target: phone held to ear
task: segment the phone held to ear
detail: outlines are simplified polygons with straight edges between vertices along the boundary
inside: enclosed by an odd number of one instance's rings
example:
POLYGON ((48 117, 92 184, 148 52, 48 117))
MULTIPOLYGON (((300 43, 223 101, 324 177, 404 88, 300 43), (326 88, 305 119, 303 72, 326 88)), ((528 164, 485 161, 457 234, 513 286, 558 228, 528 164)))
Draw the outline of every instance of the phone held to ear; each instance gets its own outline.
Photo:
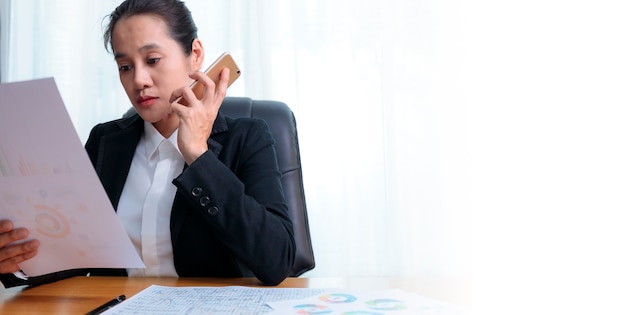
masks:
MULTIPOLYGON (((205 73, 211 80, 218 84, 221 71, 225 68, 229 68, 230 72, 229 78, 227 87, 229 86, 241 75, 241 71, 233 59, 229 52, 225 52, 214 62, 208 67, 205 73)), ((203 92, 204 88, 201 84, 197 84, 197 81, 194 81, 190 86, 196 97, 200 98, 203 96, 203 92)), ((188 105, 184 98, 180 97, 177 102, 184 105, 188 105)))

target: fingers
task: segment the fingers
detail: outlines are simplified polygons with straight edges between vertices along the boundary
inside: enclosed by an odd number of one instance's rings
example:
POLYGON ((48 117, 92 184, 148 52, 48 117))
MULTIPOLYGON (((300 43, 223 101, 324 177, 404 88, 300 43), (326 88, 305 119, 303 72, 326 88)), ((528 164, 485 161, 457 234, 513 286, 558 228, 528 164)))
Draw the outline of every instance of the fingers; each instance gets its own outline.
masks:
POLYGON ((28 229, 22 228, 14 229, 12 221, 8 220, 2 220, 0 223, 0 249, 10 243, 26 238, 28 235, 28 229))
MULTIPOLYGON (((197 101, 198 97, 196 93, 192 89, 188 87, 184 87, 176 90, 172 93, 172 97, 170 97, 170 102, 173 105, 181 105, 176 107, 179 109, 183 109, 184 107, 191 106, 197 101)), ((197 85, 203 86, 198 83, 197 85)))
POLYGON ((179 103, 184 100, 182 99, 183 89, 185 88, 179 88, 175 90, 174 90, 171 95, 169 101, 171 103, 179 103))
POLYGON ((14 245, 4 247, 0 248, 0 273, 11 273, 19 271, 21 269, 19 265, 21 263, 36 256, 40 244, 38 240, 31 240, 26 242, 14 245))
POLYGON ((221 71, 220 75, 220 79, 218 83, 217 89, 215 93, 218 98, 220 98, 220 102, 225 97, 229 82, 230 76, 230 70, 229 68, 225 68, 221 71))
POLYGON ((3 219, 1 220, 0 221, 0 233, 4 233, 12 230, 13 229, 13 225, 12 221, 4 219, 3 219))
POLYGON ((16 242, 21 241, 27 238, 29 234, 28 228, 14 228, 12 221, 8 220, 0 220, 0 273, 10 273, 20 270, 19 263, 20 263, 35 256, 40 244, 38 240, 30 240, 25 242, 15 243, 16 242))
POLYGON ((193 87, 189 88, 185 87, 175 90, 170 98, 170 102, 173 102, 180 97, 182 99, 178 102, 186 106, 189 102, 180 102, 184 100, 188 101, 192 100, 191 96, 194 95, 196 99, 200 100, 204 103, 208 102, 212 103, 216 101, 221 102, 226 94, 230 76, 230 69, 225 68, 221 71, 217 82, 215 82, 204 73, 199 72, 195 72, 189 75, 189 77, 197 81, 193 87), (193 95, 189 92, 187 91, 193 91, 193 95))
POLYGON ((35 239, 34 239, 16 244, 4 246, 5 247, 0 248, 0 264, 7 262, 19 263, 25 260, 33 257, 37 252, 40 245, 39 241, 35 239))
POLYGON ((224 68, 220 73, 217 84, 204 73, 198 72, 194 72, 188 76, 197 82, 191 87, 182 87, 172 92, 170 99, 170 103, 172 103, 172 111, 180 117, 187 116, 192 113, 189 109, 197 104, 204 105, 205 108, 216 115, 226 94, 230 76, 230 69, 224 68))
POLYGON ((203 98, 207 89, 207 85, 210 86, 214 86, 214 83, 209 79, 208 79, 199 72, 195 72, 189 75, 189 77, 195 80, 194 84, 190 87, 185 86, 177 89, 172 92, 169 102, 173 104, 177 103, 186 106, 190 106, 198 100, 203 98))

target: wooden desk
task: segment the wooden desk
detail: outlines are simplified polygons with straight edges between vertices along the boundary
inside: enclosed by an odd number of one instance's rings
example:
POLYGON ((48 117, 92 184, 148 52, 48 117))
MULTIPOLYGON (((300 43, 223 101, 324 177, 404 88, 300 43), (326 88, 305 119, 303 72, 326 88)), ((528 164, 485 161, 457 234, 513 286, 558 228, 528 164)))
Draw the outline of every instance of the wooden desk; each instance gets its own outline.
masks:
MULTIPOLYGON (((168 286, 235 286, 264 287, 254 278, 244 278, 223 279, 215 278, 140 278, 113 277, 76 277, 25 290, 12 288, 0 294, 0 314, 84 314, 120 294, 125 294, 127 298, 132 296, 153 284, 168 286)), ((463 305, 469 305, 469 287, 462 283, 413 278, 289 278, 276 287, 289 288, 334 288, 357 289, 370 289, 374 290, 392 288, 397 288, 438 299, 463 305)))

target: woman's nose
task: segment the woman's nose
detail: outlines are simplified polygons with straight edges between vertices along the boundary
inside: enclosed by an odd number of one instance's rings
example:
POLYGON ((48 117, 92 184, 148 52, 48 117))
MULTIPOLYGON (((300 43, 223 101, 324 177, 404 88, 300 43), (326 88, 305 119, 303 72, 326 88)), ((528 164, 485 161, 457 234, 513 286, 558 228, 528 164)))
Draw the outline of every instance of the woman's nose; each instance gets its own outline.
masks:
POLYGON ((151 85, 152 81, 151 78, 149 71, 143 67, 135 67, 134 75, 134 79, 133 81, 137 89, 142 89, 151 85))

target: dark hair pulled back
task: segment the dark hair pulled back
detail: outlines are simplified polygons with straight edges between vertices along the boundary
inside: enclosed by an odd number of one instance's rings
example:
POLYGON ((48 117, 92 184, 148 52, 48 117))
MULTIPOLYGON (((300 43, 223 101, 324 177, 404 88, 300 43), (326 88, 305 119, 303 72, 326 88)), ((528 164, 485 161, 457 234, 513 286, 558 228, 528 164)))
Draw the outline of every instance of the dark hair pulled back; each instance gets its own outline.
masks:
POLYGON ((109 21, 104 33, 104 44, 107 51, 115 51, 112 41, 112 36, 117 22, 121 19, 144 14, 159 16, 168 26, 169 35, 180 44, 186 56, 191 53, 193 40, 197 38, 197 28, 189 10, 183 2, 178 0, 127 0, 122 3, 109 15, 109 21))

